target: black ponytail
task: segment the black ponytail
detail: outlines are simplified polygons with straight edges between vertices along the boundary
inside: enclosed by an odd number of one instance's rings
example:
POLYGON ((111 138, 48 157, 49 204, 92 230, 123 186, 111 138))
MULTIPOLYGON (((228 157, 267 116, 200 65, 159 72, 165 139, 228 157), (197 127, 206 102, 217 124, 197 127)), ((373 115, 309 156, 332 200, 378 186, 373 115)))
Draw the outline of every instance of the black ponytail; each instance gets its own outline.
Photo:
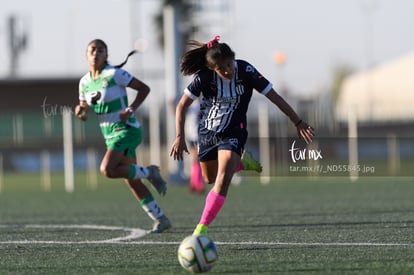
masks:
POLYGON ((180 70, 183 75, 191 75, 197 73, 202 69, 207 68, 214 69, 214 68, 218 61, 228 59, 235 59, 235 53, 231 49, 226 43, 219 43, 220 36, 216 36, 215 38, 207 43, 203 43, 195 40, 190 40, 188 45, 193 48, 183 54, 180 65, 180 70))
POLYGON ((194 74, 198 72, 202 69, 206 67, 206 60, 207 44, 205 44, 201 42, 193 40, 192 40, 188 42, 188 45, 194 49, 188 50, 190 51, 185 52, 181 58, 180 66, 180 70, 183 75, 190 75, 194 74))
POLYGON ((121 64, 114 66, 116 68, 122 68, 128 61, 129 57, 135 54, 136 53, 138 52, 135 50, 131 50, 133 51, 129 52, 126 58, 121 64))

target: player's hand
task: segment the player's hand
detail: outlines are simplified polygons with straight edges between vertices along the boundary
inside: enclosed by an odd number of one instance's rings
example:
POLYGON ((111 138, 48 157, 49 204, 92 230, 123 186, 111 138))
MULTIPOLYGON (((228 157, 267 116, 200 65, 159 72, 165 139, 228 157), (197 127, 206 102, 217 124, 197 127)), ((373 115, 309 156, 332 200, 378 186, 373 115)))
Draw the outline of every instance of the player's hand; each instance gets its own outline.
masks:
POLYGON ((75 114, 77 118, 83 121, 86 121, 88 117, 87 114, 88 108, 84 106, 80 105, 77 105, 75 108, 75 114))
POLYGON ((135 111, 131 108, 129 107, 124 110, 125 111, 120 112, 120 120, 125 123, 126 123, 129 118, 134 115, 135 111))
POLYGON ((174 160, 183 160, 183 152, 185 152, 188 154, 189 154, 189 150, 188 149, 184 138, 180 137, 176 137, 176 138, 171 148, 170 155, 174 160))
POLYGON ((307 144, 311 143, 314 136, 315 136, 315 132, 314 128, 303 121, 302 121, 296 126, 297 128, 298 136, 303 138, 307 144))

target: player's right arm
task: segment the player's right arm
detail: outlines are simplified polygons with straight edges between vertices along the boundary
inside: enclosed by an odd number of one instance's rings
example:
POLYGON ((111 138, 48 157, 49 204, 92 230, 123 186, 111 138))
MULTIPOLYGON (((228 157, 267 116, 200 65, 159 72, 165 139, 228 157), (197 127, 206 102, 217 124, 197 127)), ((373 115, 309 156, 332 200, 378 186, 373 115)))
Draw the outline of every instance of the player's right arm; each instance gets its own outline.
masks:
POLYGON ((81 100, 79 104, 75 108, 75 114, 77 118, 83 121, 86 121, 88 117, 87 115, 89 108, 89 106, 86 101, 81 100))
POLYGON ((184 93, 176 107, 176 138, 173 144, 170 152, 170 156, 175 160, 183 160, 183 152, 190 154, 186 144, 185 135, 185 118, 187 111, 189 107, 194 100, 185 94, 184 93))

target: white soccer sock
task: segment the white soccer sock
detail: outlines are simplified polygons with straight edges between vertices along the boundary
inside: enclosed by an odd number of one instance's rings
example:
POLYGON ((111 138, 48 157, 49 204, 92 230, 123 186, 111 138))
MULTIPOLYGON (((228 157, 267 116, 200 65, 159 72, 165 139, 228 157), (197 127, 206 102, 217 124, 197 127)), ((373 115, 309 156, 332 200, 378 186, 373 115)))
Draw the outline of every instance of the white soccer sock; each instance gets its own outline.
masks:
POLYGON ((160 218, 160 217, 164 215, 163 211, 162 211, 155 200, 153 200, 141 205, 144 210, 153 221, 154 219, 154 221, 160 218))
POLYGON ((136 179, 147 178, 149 175, 149 170, 145 167, 137 165, 134 165, 135 169, 135 174, 134 179, 136 179))

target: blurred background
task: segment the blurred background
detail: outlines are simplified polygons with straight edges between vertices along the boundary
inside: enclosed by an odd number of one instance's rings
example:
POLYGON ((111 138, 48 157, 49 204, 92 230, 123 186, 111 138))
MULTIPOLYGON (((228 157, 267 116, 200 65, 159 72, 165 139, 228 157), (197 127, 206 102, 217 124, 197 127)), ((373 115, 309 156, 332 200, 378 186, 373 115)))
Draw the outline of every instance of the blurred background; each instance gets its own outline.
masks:
MULTIPOLYGON (((88 180, 94 187, 98 180, 97 170, 105 149, 96 117, 92 115, 86 124, 74 119, 73 111, 78 101, 78 82, 88 70, 85 54, 87 43, 96 38, 102 38, 109 47, 109 62, 119 64, 132 48, 140 49, 140 53, 132 57, 124 68, 148 84, 153 91, 136 115, 143 125, 145 135, 143 143, 138 149, 139 162, 146 165, 152 163, 159 164, 171 182, 183 183, 188 175, 187 164, 174 162, 167 156, 175 135, 174 104, 191 79, 179 76, 179 61, 187 40, 194 39, 206 42, 217 35, 236 52, 236 57, 250 62, 273 83, 275 88, 317 131, 317 138, 312 147, 322 153, 326 165, 346 164, 369 165, 377 168, 374 176, 413 176, 410 166, 414 163, 414 77, 414 38, 412 34, 414 2, 409 0, 334 0, 293 1, 271 0, 201 0, 59 0, 16 0, 3 3, 0 12, 0 91, 2 99, 0 103, 0 189, 7 181, 7 176, 14 173, 32 173, 38 177, 46 190, 51 188, 50 174, 65 172, 65 181, 73 184, 73 172, 86 171, 88 180)), ((264 165, 264 176, 290 176, 292 138, 296 137, 295 129, 282 113, 274 108, 264 97, 255 93, 249 111, 249 142, 247 146, 264 165)))

